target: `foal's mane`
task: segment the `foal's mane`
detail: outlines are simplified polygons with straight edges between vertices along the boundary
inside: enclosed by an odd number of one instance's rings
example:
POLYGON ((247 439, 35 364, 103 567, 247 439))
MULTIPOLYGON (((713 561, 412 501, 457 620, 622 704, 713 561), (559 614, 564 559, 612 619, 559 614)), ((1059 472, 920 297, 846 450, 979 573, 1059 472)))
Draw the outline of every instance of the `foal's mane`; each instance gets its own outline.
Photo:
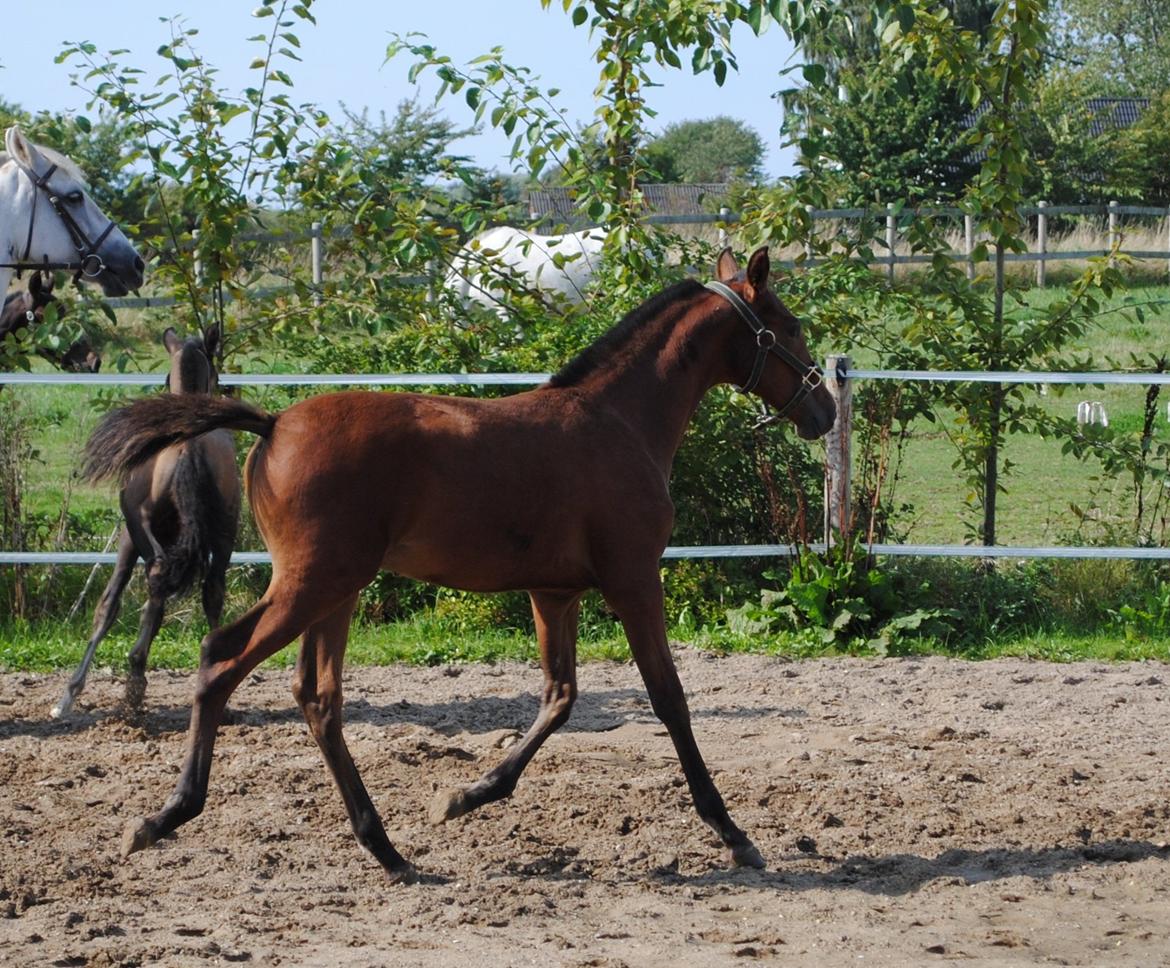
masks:
POLYGON ((632 310, 618 323, 575 356, 550 378, 549 385, 553 387, 565 387, 575 385, 618 352, 647 321, 659 315, 675 303, 698 294, 703 290, 701 284, 692 279, 685 279, 652 297, 632 310))

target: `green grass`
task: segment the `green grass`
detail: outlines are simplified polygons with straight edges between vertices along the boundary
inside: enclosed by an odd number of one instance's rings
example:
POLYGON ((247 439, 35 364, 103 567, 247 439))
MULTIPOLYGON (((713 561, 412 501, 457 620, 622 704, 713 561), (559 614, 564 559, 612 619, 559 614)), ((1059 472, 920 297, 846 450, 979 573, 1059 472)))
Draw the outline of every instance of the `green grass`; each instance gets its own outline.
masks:
MULTIPOLYGON (((353 626, 346 655, 350 665, 437 665, 514 661, 535 663, 539 657, 533 637, 512 631, 485 631, 451 635, 424 616, 408 622, 353 626)), ((1000 636, 958 649, 930 638, 915 642, 907 654, 942 655, 975 660, 1010 656, 1047 661, 1170 661, 1170 645, 1164 636, 1133 637, 1113 630, 1090 632, 1030 632, 1000 636)), ((43 673, 74 666, 81 658, 88 631, 80 621, 70 626, 47 622, 31 623, 0 623, 0 671, 43 673)), ((797 634, 765 635, 751 638, 675 629, 671 641, 720 654, 747 653, 802 659, 855 653, 810 646, 808 637, 797 634)), ((171 623, 163 627, 151 650, 150 667, 181 670, 196 669, 203 628, 171 623)), ((630 661, 629 647, 616 624, 582 639, 578 649, 580 661, 630 661)), ((125 658, 135 638, 132 624, 123 621, 100 645, 95 657, 95 668, 124 673, 125 658)), ((264 663, 267 668, 291 668, 298 650, 294 642, 264 663)))

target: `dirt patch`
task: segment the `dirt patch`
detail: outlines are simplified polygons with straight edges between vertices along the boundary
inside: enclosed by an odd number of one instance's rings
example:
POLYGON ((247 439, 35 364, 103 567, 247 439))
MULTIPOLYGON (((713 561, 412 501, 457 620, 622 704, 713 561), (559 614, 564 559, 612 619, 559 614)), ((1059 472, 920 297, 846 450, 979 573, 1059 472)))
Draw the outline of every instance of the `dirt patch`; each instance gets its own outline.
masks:
POLYGON ((393 887, 353 840, 343 808, 289 693, 289 673, 263 672, 236 693, 232 722, 221 731, 207 810, 176 836, 123 862, 118 852, 123 825, 158 808, 172 790, 183 754, 192 676, 154 672, 143 716, 128 723, 117 712, 121 684, 109 674, 96 674, 68 724, 47 718, 66 676, 0 676, 0 963, 7 965, 191 965, 233 963, 336 966, 710 966, 772 961, 796 965, 1014 964, 1157 965, 1170 963, 1170 699, 1170 667, 1148 663, 1111 666, 921 660, 785 662, 755 657, 715 658, 685 649, 678 656, 699 742, 733 815, 770 862, 767 871, 728 870, 722 849, 695 815, 671 747, 632 667, 594 663, 581 668, 582 697, 571 721, 537 755, 512 799, 435 829, 425 819, 433 790, 471 781, 496 761, 535 716, 539 671, 527 666, 353 669, 347 678, 347 740, 396 846, 433 880, 393 887))

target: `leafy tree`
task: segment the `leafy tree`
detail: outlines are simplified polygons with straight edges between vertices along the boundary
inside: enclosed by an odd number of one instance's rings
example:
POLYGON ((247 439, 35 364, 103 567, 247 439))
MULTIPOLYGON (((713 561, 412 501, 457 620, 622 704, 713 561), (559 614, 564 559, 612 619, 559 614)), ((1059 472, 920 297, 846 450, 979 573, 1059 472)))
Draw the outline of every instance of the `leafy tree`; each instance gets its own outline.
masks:
MULTIPOLYGON (((132 132, 150 172, 144 179, 156 205, 152 220, 138 235, 157 251, 167 250, 170 257, 154 265, 153 276, 164 279, 190 310, 193 323, 203 329, 215 320, 226 334, 225 297, 242 295, 249 281, 263 271, 236 237, 258 225, 262 212, 297 168, 294 156, 311 110, 291 103, 292 80, 282 65, 297 61, 300 42, 291 29, 298 20, 312 22, 311 0, 285 0, 255 8, 254 17, 271 24, 267 31, 250 38, 263 52, 251 62, 256 82, 238 96, 221 88, 217 70, 201 56, 196 45, 197 32, 178 19, 169 20, 171 39, 157 50, 168 71, 150 87, 140 85, 143 69, 120 62, 127 50, 101 55, 91 42, 68 44, 57 59, 83 64, 85 72, 73 80, 91 95, 91 105, 106 109, 132 132)), ((317 127, 328 121, 314 114, 317 127)))
POLYGON ((665 182, 710 183, 737 181, 758 181, 761 176, 764 145, 760 135, 744 122, 725 116, 719 116, 711 119, 686 121, 668 125, 661 135, 651 140, 644 150, 647 166, 654 176, 652 180, 665 182))
POLYGON ((1160 95, 1152 99, 1149 106, 1135 124, 1116 133, 1117 151, 1117 165, 1110 169, 1110 185, 1114 197, 1129 197, 1147 204, 1162 205, 1170 204, 1170 91, 1163 91, 1160 95))
POLYGON ((834 204, 850 207, 858 205, 950 200, 959 196, 978 168, 964 139, 972 114, 954 86, 931 74, 919 56, 907 62, 888 54, 841 76, 836 92, 821 84, 800 94, 800 111, 786 117, 786 131, 798 125, 809 130, 801 141, 802 163, 814 176, 823 179, 834 204))
MULTIPOLYGON (((784 134, 801 148, 802 164, 831 185, 829 203, 849 205, 954 198, 974 172, 969 150, 961 142, 971 116, 971 105, 959 85, 931 73, 922 57, 891 53, 882 43, 882 32, 904 20, 907 25, 914 19, 911 6, 844 0, 830 20, 812 20, 803 37, 805 86, 781 92, 785 110, 784 134)), ((996 0, 937 0, 923 5, 946 16, 956 27, 985 43, 996 0)))
POLYGON ((1052 50, 1066 67, 1079 70, 1094 84, 1094 94, 1124 96, 1154 96, 1166 89, 1170 75, 1170 5, 1154 0, 1111 0, 1107 4, 1095 0, 1055 0, 1050 20, 1052 28, 1052 50))

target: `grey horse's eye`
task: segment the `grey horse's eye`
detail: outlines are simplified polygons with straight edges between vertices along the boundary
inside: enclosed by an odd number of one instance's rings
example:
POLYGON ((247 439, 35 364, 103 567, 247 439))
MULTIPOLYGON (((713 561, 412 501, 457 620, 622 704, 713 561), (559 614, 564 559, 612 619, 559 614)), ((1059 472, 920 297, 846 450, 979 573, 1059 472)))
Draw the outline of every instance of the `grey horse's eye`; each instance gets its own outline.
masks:
POLYGON ((64 199, 71 204, 77 204, 84 200, 84 194, 79 190, 74 190, 64 195, 64 199))

